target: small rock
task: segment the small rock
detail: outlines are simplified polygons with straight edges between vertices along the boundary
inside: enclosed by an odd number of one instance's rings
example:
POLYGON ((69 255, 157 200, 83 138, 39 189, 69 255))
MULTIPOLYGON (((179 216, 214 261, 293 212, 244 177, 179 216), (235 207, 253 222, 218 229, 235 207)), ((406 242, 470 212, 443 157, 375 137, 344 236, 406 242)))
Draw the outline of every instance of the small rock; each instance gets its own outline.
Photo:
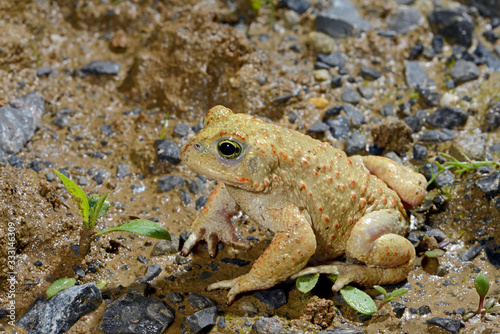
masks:
POLYGON ((278 334, 283 332, 283 321, 279 316, 275 316, 271 318, 263 317, 259 319, 253 324, 252 329, 256 334, 278 334))
POLYGON ((241 310, 248 314, 252 314, 252 313, 256 314, 258 311, 258 310, 254 304, 250 302, 241 302, 239 306, 240 310, 241 310))
POLYGON ((313 73, 315 80, 321 82, 330 80, 331 78, 329 71, 325 69, 318 69, 320 70, 315 70, 313 73))
POLYGON ((350 130, 350 123, 348 118, 343 116, 340 116, 336 119, 330 119, 326 120, 326 124, 328 124, 330 128, 330 132, 334 138, 339 139, 344 139, 348 137, 350 130))
POLYGON ((299 14, 303 14, 310 8, 311 4, 311 2, 306 0, 279 0, 279 4, 291 9, 299 14))
POLYGON ((323 122, 317 122, 313 124, 308 130, 309 133, 322 134, 326 131, 330 129, 329 125, 323 122))
POLYGON ((16 155, 11 155, 7 160, 8 163, 13 167, 19 168, 22 169, 23 167, 24 158, 15 156, 16 155))
POLYGON ((366 150, 366 148, 367 140, 365 135, 358 132, 355 132, 352 134, 347 139, 345 150, 346 154, 349 156, 366 150))
POLYGON ((420 13, 416 8, 412 7, 404 7, 398 9, 394 14, 387 19, 388 28, 401 34, 406 34, 411 31, 415 29, 422 24, 424 20, 420 13))
POLYGON ((450 154, 451 154, 460 160, 465 160, 466 157, 471 159, 480 161, 484 159, 486 150, 486 142, 487 138, 486 134, 482 133, 471 133, 463 131, 453 142, 450 154))
POLYGON ((331 54, 325 54, 319 53, 317 57, 317 60, 331 67, 335 67, 340 68, 344 67, 346 60, 345 56, 340 52, 335 52, 331 54))
POLYGON ((114 75, 118 73, 121 67, 121 64, 115 62, 109 61, 93 61, 81 68, 82 72, 94 75, 100 75, 107 74, 114 75))
POLYGON ((275 309, 286 304, 287 302, 287 298, 286 294, 282 289, 278 288, 272 288, 267 290, 261 290, 257 291, 253 294, 255 298, 259 299, 262 302, 268 306, 275 309))
POLYGON ((31 334, 64 333, 68 331, 82 316, 97 309, 102 302, 102 297, 99 288, 93 283, 89 283, 83 285, 73 286, 58 293, 47 301, 44 297, 38 298, 25 314, 20 317, 16 324, 18 326, 23 327, 31 334))
POLYGON ((436 92, 429 89, 420 89, 420 93, 423 98, 425 103, 427 107, 432 107, 437 106, 439 105, 441 101, 442 95, 440 92, 436 92))
POLYGON ((410 50, 410 59, 415 59, 422 54, 424 49, 424 45, 419 41, 417 41, 417 42, 410 50))
POLYGON ((496 130, 500 125, 500 101, 495 101, 492 105, 488 105, 488 109, 486 114, 485 121, 483 127, 487 132, 490 132, 496 130))
POLYGON ((107 306, 102 318, 102 322, 100 326, 101 330, 105 333, 140 334, 161 334, 174 322, 174 311, 164 303, 156 299, 146 297, 136 294, 128 293, 115 300, 111 301, 107 306))
POLYGON ((427 83, 428 79, 427 73, 423 67, 422 67, 418 61, 404 61, 405 69, 405 76, 407 85, 414 88, 424 87, 427 83))
POLYGON ((53 71, 54 70, 50 67, 44 67, 42 68, 37 68, 36 73, 38 77, 46 76, 50 75, 53 71))
POLYGON ((191 203, 192 201, 191 196, 187 190, 183 188, 180 189, 180 194, 181 200, 184 205, 187 205, 191 203))
POLYGON ((431 43, 434 50, 435 54, 441 54, 444 45, 444 41, 443 36, 439 35, 434 35, 431 43))
POLYGON ((206 196, 200 196, 195 202, 195 206, 196 210, 198 210, 202 209, 205 205, 208 199, 208 197, 206 196))
POLYGON ((231 264, 236 266, 239 267, 247 266, 249 263, 250 265, 250 261, 238 258, 224 258, 220 261, 227 264, 231 264))
POLYGON ((428 156, 428 151, 426 147, 422 145, 416 144, 413 149, 413 158, 416 160, 420 161, 424 161, 428 156))
POLYGON ((447 237, 445 233, 442 230, 435 228, 425 232, 425 235, 431 237, 431 236, 435 238, 438 243, 443 241, 448 238, 447 237))
POLYGON ((371 133, 373 139, 373 143, 379 147, 385 148, 399 153, 403 153, 409 151, 409 144, 413 141, 411 136, 413 132, 409 126, 405 122, 398 120, 395 121, 389 122, 386 121, 382 123, 372 126, 371 133))
POLYGON ((177 292, 173 291, 166 293, 166 297, 174 304, 177 304, 182 302, 183 300, 183 298, 181 294, 177 292))
POLYGON ((200 194, 205 192, 206 190, 206 186, 204 182, 200 179, 199 178, 195 178, 190 182, 189 187, 189 191, 194 194, 200 194))
POLYGON ((189 133, 190 127, 188 124, 184 123, 178 123, 174 126, 173 133, 176 135, 180 137, 184 137, 188 135, 189 133))
POLYGON ((147 266, 146 274, 145 275, 141 282, 149 282, 160 275, 162 271, 162 269, 159 264, 154 263, 152 264, 147 266))
POLYGON ((273 103, 278 104, 286 103, 289 100, 294 96, 292 93, 286 93, 284 94, 279 96, 272 101, 273 103))
POLYGON ((117 171, 116 175, 118 179, 122 179, 126 177, 131 174, 130 173, 129 168, 127 163, 123 162, 117 166, 117 171))
POLYGON ((366 79, 375 80, 381 77, 382 76, 382 72, 380 71, 367 66, 362 66, 361 69, 361 76, 366 79))
POLYGON ((101 131, 105 136, 110 137, 114 135, 116 133, 113 130, 111 125, 107 125, 105 124, 101 126, 101 131))
POLYGON ((380 111, 381 115, 386 116, 391 116, 395 114, 396 112, 396 111, 393 105, 388 103, 388 104, 383 105, 380 111))
POLYGON ((365 123, 365 119, 364 115, 360 112, 356 108, 349 104, 343 104, 341 107, 342 109, 345 113, 352 124, 353 125, 357 127, 365 123))
POLYGON ((184 321, 189 327, 193 333, 197 333, 201 331, 205 328, 212 325, 216 325, 217 313, 218 311, 216 305, 196 312, 188 316, 184 317, 184 321))
MULTIPOLYGON (((486 38, 485 39, 491 43, 495 43, 500 37, 492 30, 485 30, 482 35, 486 38)), ((38 69, 37 72, 38 74, 38 69)))
POLYGON ((107 179, 111 174, 110 172, 103 168, 101 168, 96 171, 94 176, 91 178, 99 185, 101 185, 105 179, 107 179))
POLYGON ((461 252, 460 251, 459 257, 461 261, 469 261, 473 259, 479 254, 482 249, 482 246, 475 246, 468 249, 461 252))
POLYGON ((426 132, 420 136, 419 140, 425 142, 442 142, 454 139, 457 135, 451 130, 447 129, 443 129, 441 130, 430 130, 426 132))
POLYGON ((317 97, 319 98, 310 98, 309 100, 315 107, 319 109, 323 109, 327 107, 329 103, 328 100, 322 97, 317 97))
POLYGON ((121 29, 120 29, 115 32, 114 33, 112 38, 110 42, 110 46, 113 51, 118 52, 124 52, 128 47, 128 40, 127 35, 125 31, 121 29))
POLYGON ((487 176, 475 181, 475 185, 479 187, 479 188, 485 195, 488 199, 492 199, 493 198, 500 193, 500 171, 497 171, 492 173, 487 176))
POLYGON ((179 249, 179 238, 175 237, 172 237, 172 240, 161 240, 157 242, 156 243, 153 248, 152 255, 152 256, 156 256, 171 255, 177 253, 179 249))
POLYGON ((341 97, 342 101, 353 104, 357 104, 360 102, 361 98, 360 94, 353 89, 349 87, 345 87, 343 90, 341 97))
POLYGON ((393 302, 392 304, 393 310, 395 314, 396 318, 401 318, 404 314, 405 309, 406 311, 406 306, 404 303, 398 302, 393 302))
POLYGON ((421 110, 416 113, 407 117, 406 117, 402 120, 411 128, 414 133, 420 131, 423 125, 424 121, 428 114, 426 110, 421 110))
POLYGON ((334 76, 331 81, 331 87, 333 88, 337 88, 342 86, 342 77, 339 75, 335 76, 334 76))
POLYGON ((370 30, 372 27, 370 23, 362 18, 356 6, 350 0, 338 0, 330 2, 331 5, 329 9, 321 11, 316 18, 316 27, 318 31, 323 32, 334 38, 343 38, 357 35, 361 32, 370 30))
POLYGON ((158 161, 166 161, 173 164, 178 164, 181 162, 180 155, 180 148, 178 144, 173 141, 169 139, 163 140, 156 140, 157 152, 158 161))
POLYGON ((449 9, 441 9, 441 8, 433 11, 429 14, 428 19, 431 29, 434 35, 442 35, 451 45, 458 44, 467 47, 471 45, 473 37, 474 23, 471 17, 461 10, 449 9))
POLYGON ((159 180, 158 186, 158 190, 161 192, 167 192, 177 188, 179 188, 183 186, 185 182, 185 180, 181 177, 173 175, 168 175, 161 177, 159 180))
POLYGON ((375 92, 373 88, 370 87, 360 86, 359 85, 358 90, 362 97, 369 100, 373 97, 375 92))
POLYGON ((215 306, 215 302, 209 298, 205 296, 193 292, 189 292, 187 302, 193 307, 199 310, 208 308, 214 306, 215 306))
POLYGON ((474 62, 461 59, 459 59, 455 64, 451 70, 450 74, 456 85, 461 84, 465 82, 477 79, 481 73, 478 67, 474 62))
POLYGON ((474 51, 474 56, 476 57, 475 62, 478 64, 485 64, 488 68, 491 71, 500 72, 500 59, 496 57, 495 56, 485 45, 479 42, 478 43, 476 48, 474 51))
POLYGON ((458 319, 452 318, 438 317, 434 317, 428 320, 424 321, 424 323, 432 325, 436 325, 452 333, 458 333, 461 328, 465 327, 463 323, 458 319))

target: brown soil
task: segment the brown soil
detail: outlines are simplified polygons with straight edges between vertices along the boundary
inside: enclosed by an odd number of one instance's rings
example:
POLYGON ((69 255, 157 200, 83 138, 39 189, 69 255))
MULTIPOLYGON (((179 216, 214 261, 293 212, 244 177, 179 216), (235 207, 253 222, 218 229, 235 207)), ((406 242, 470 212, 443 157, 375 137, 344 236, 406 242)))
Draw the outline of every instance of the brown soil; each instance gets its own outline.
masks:
MULTIPOLYGON (((166 136, 181 145, 186 139, 175 136, 172 130, 177 123, 198 124, 211 106, 222 103, 237 112, 254 114, 278 124, 303 131, 324 116, 324 110, 316 107, 309 99, 320 97, 327 99, 329 107, 340 103, 341 90, 331 90, 329 82, 315 82, 313 66, 317 52, 312 45, 313 15, 309 12, 301 16, 301 23, 289 29, 284 28, 283 17, 285 9, 278 8, 273 16, 274 29, 270 28, 271 10, 266 6, 257 15, 246 7, 246 1, 236 1, 236 8, 228 8, 225 1, 124 1, 115 5, 106 1, 18 1, 0 0, 0 32, 0 63, 0 104, 37 89, 44 96, 47 112, 43 117, 42 126, 18 156, 25 159, 25 166, 32 160, 51 161, 56 169, 66 168, 72 178, 87 177, 90 184, 82 188, 87 192, 110 193, 111 209, 99 223, 99 228, 106 228, 137 218, 155 218, 175 236, 187 230, 197 213, 194 202, 200 195, 208 195, 215 185, 209 181, 207 192, 197 195, 189 205, 182 204, 179 189, 166 193, 158 193, 157 186, 160 176, 171 173, 192 180, 197 176, 185 166, 157 161, 155 142, 166 127, 166 136), (116 61, 123 66, 115 76, 82 75, 79 69, 94 59, 116 61), (67 127, 60 128, 53 124, 55 113, 64 106, 76 110, 67 127), (98 186, 86 173, 104 168, 112 174, 98 186), (301 87, 310 87, 284 103, 272 103, 277 97, 301 87), (122 180, 116 177, 117 166, 123 162, 129 165, 131 175, 122 180), (244 32, 233 27, 242 14, 249 28, 244 32), (36 68, 53 67, 52 75, 37 77, 36 68), (115 133, 109 138, 100 129, 103 124, 110 125, 115 133), (300 115, 295 123, 289 123, 288 116, 294 110, 300 115), (145 192, 133 193, 132 185, 145 185, 145 192), (260 75, 267 78, 262 86, 257 79, 260 75), (269 34, 269 39, 258 40, 260 34, 269 34), (96 152, 104 152, 103 158, 96 158, 96 152)), ((258 309, 257 315, 277 315, 292 320, 286 325, 295 330, 319 330, 319 325, 333 317, 335 326, 341 325, 341 318, 372 333, 445 333, 442 329, 423 323, 432 316, 461 317, 450 313, 456 308, 475 309, 478 303, 473 281, 479 270, 487 275, 492 283, 489 296, 500 295, 500 274, 482 252, 473 261, 461 262, 457 255, 482 239, 500 240, 499 211, 472 183, 479 175, 471 173, 456 178, 456 185, 449 193, 451 200, 440 207, 427 206, 414 210, 413 224, 418 233, 423 224, 443 230, 451 242, 440 260, 440 276, 427 274, 419 264, 407 278, 414 290, 396 300, 405 300, 408 308, 429 305, 433 313, 425 315, 407 313, 401 318, 396 318, 389 304, 370 320, 362 320, 348 307, 334 299, 326 283, 313 291, 313 295, 333 300, 343 316, 329 314, 333 309, 328 301, 308 307, 312 297, 291 289, 286 306, 273 310, 249 294, 242 294, 230 308, 224 304, 227 291, 204 292, 210 283, 244 274, 250 266, 239 268, 220 262, 222 257, 236 257, 254 261, 269 243, 270 235, 244 218, 237 222, 238 231, 244 236, 258 236, 251 251, 243 252, 226 247, 212 260, 201 246, 186 260, 193 270, 186 270, 184 261, 175 254, 158 257, 151 256, 156 239, 119 232, 99 237, 85 258, 77 257, 70 247, 78 244, 81 222, 67 192, 57 179, 53 183, 45 180, 50 168, 44 168, 38 173, 8 166, 0 167, 0 309, 8 302, 8 284, 9 226, 15 226, 16 316, 22 315, 56 278, 76 276, 72 266, 78 265, 85 269, 99 261, 103 268, 78 279, 80 283, 96 282, 104 277, 108 284, 104 291, 115 298, 126 291, 147 289, 146 294, 162 299, 167 292, 176 291, 186 297, 188 292, 196 292, 212 298, 228 321, 227 332, 248 331, 243 303, 250 302, 258 309), (135 281, 146 272, 146 265, 136 260, 141 255, 164 269, 148 288, 135 281), (198 278, 205 270, 213 274, 207 279, 198 278), (298 319, 305 312, 313 323, 298 319), (220 271, 211 271, 211 264, 219 265, 220 271), (110 253, 110 243, 119 249, 110 253), (42 266, 33 265, 40 259, 42 266)), ((377 112, 385 103, 395 103, 398 92, 406 102, 413 91, 404 85, 403 61, 417 39, 429 44, 432 37, 426 23, 410 34, 389 39, 371 32, 362 37, 336 41, 327 48, 348 53, 350 73, 358 73, 361 66, 387 67, 386 80, 369 83, 376 91, 375 98, 362 101, 359 107, 369 121, 360 128, 366 135, 382 118, 377 112)), ((500 74, 494 72, 480 83, 463 84, 453 92, 459 96, 473 95, 472 102, 460 101, 462 108, 475 110, 475 114, 460 131, 466 133, 482 127, 489 98, 498 97, 500 74)), ((381 27, 380 19, 396 7, 383 1, 355 1, 367 18, 381 27)), ((97 326, 104 310, 103 306, 79 320, 68 333, 101 333, 97 326)), ((484 319, 475 318, 467 322, 464 332, 499 333, 499 316, 492 315, 484 319)), ((183 317, 195 311, 188 303, 175 304, 176 320, 166 333, 178 333, 183 317)), ((427 64, 437 86, 443 87, 446 67, 438 61, 427 64)), ((450 144, 428 145, 430 156, 450 151, 450 144)), ((499 133, 488 133, 487 146, 500 141, 499 133)), ((0 331, 13 331, 4 317, 0 322, 0 331)), ((342 148, 346 144, 327 135, 323 138, 342 148)), ((420 5, 423 14, 430 12, 430 1, 420 5)), ((431 200, 440 192, 432 189, 427 198, 431 200)), ((215 326, 212 332, 223 332, 215 326)))

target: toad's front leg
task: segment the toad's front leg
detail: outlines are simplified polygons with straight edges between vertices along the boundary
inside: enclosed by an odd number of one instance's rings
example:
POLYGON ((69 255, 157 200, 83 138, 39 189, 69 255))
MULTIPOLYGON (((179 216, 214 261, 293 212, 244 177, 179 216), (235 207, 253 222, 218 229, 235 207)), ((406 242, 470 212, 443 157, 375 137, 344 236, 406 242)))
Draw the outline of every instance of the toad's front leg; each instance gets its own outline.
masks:
POLYGON ((210 285, 206 290, 211 290, 223 288, 230 288, 227 298, 227 303, 231 304, 237 294, 249 291, 265 289, 269 288, 287 279, 301 270, 307 263, 311 256, 315 253, 316 247, 316 239, 309 221, 304 213, 299 210, 296 206, 292 205, 283 209, 277 209, 267 213, 265 218, 273 221, 273 226, 277 226, 277 231, 271 243, 260 257, 256 260, 249 273, 234 279, 223 281, 210 285))

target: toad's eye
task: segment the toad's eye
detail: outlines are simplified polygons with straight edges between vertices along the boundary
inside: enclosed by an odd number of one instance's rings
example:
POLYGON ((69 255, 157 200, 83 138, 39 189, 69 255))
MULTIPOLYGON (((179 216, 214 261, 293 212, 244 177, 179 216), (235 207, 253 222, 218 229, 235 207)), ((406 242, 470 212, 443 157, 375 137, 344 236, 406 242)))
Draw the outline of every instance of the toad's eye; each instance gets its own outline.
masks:
POLYGON ((217 147, 219 153, 223 158, 228 159, 234 159, 241 155, 242 149, 241 145, 235 141, 226 139, 225 139, 218 142, 217 147))

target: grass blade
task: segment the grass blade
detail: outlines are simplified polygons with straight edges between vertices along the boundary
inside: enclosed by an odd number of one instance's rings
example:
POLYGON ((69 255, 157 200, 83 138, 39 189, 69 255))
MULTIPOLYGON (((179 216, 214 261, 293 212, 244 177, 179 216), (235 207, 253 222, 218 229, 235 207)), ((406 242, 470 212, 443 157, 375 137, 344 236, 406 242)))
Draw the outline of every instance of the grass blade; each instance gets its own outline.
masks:
POLYGON ((86 226, 89 227, 89 204, 85 192, 75 183, 70 179, 61 173, 54 169, 54 171, 58 176, 61 180, 65 187, 66 187, 79 211, 83 221, 86 226))

